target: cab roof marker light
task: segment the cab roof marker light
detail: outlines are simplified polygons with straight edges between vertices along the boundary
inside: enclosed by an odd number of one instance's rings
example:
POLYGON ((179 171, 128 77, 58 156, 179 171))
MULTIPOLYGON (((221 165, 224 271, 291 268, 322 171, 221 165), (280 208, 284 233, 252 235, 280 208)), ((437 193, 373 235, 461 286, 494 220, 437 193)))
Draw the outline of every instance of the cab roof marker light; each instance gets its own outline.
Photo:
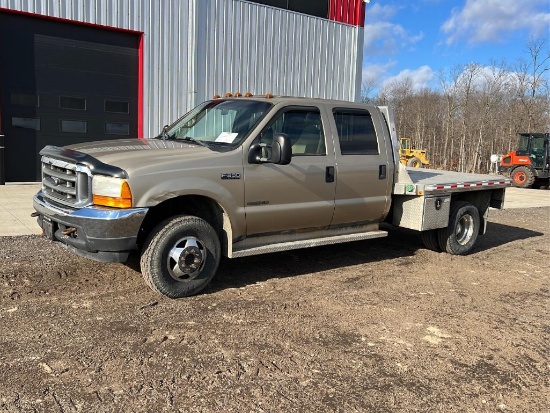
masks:
POLYGON ((250 92, 246 92, 245 97, 253 97, 253 94, 250 92))
POLYGON ((213 98, 215 99, 219 99, 222 97, 218 94, 214 94, 213 98))
POLYGON ((237 97, 242 97, 243 95, 239 92, 235 92, 234 96, 237 97))
POLYGON ((225 95, 226 98, 229 98, 233 96, 230 92, 227 92, 225 95))
POLYGON ((264 96, 268 99, 271 99, 275 96, 270 93, 268 93, 264 96))

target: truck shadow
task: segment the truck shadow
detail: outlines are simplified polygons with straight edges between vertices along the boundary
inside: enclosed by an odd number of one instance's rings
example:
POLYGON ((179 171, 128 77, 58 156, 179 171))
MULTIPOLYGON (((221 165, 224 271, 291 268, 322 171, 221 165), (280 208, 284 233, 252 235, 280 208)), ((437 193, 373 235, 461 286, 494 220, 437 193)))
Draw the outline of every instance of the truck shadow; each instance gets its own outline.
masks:
POLYGON ((487 226, 487 231, 485 235, 479 237, 472 253, 480 252, 516 241, 542 236, 544 233, 523 228, 489 222, 487 226))
MULTIPOLYGON (((207 294, 230 288, 239 288, 277 278, 289 278, 312 273, 327 271, 338 268, 395 259, 405 260, 410 264, 418 250, 425 249, 418 232, 410 230, 389 226, 381 229, 388 230, 390 236, 386 238, 354 242, 261 255, 235 259, 222 259, 216 276, 211 283, 203 293, 207 294)), ((489 223, 486 235, 479 237, 476 245, 470 254, 474 254, 520 240, 541 236, 543 233, 526 229, 495 223, 489 223)))

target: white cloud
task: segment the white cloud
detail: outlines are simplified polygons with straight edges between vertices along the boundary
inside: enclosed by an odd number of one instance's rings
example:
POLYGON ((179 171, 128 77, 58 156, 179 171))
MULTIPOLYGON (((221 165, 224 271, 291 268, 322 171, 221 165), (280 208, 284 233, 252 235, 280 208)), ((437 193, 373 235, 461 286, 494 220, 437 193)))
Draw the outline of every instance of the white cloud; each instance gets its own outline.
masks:
POLYGON ((387 5, 382 6, 377 3, 372 4, 366 7, 366 21, 368 22, 370 21, 387 20, 393 17, 397 12, 398 8, 393 6, 387 5))
POLYGON ((411 81, 413 90, 417 91, 426 88, 430 87, 431 84, 436 77, 434 71, 428 66, 424 65, 414 70, 407 69, 403 70, 395 76, 387 78, 382 82, 382 87, 386 87, 395 84, 402 83, 409 80, 411 81))
POLYGON ((550 24, 550 13, 548 13, 548 0, 466 0, 464 7, 453 9, 451 17, 441 26, 441 30, 447 35, 446 44, 453 44, 464 38, 471 44, 493 41, 498 41, 508 34, 520 29, 525 29, 533 34, 540 35, 547 32, 550 24))
POLYGON ((395 66, 397 62, 395 61, 390 61, 383 64, 370 64, 363 67, 362 72, 362 79, 364 84, 368 84, 376 86, 380 86, 383 82, 389 69, 395 66))
POLYGON ((381 6, 378 4, 368 5, 366 12, 366 21, 364 33, 364 50, 366 56, 383 55, 389 55, 396 54, 400 48, 408 47, 417 43, 423 39, 424 33, 409 34, 400 24, 393 23, 389 20, 399 11, 399 8, 390 6, 381 6))

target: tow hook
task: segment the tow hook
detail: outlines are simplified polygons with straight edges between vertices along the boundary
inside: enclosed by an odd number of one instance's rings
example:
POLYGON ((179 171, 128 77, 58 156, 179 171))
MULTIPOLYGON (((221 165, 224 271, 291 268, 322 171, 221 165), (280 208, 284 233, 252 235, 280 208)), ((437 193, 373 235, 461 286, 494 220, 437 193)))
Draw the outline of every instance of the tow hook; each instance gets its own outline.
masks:
POLYGON ((62 234, 66 236, 70 236, 72 234, 76 233, 77 229, 73 227, 68 227, 62 231, 62 234))
POLYGON ((32 218, 40 216, 40 213, 35 211, 36 212, 31 213, 31 217, 34 217, 32 218))

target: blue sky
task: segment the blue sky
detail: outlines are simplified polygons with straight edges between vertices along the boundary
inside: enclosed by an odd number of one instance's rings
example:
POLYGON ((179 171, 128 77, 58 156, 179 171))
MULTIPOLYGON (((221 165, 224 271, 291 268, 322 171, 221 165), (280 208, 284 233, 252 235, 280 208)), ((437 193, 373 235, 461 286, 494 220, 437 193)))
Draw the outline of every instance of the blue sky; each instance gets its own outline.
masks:
POLYGON ((437 88, 438 84, 437 74, 439 70, 449 70, 456 66, 471 63, 490 65, 492 61, 514 64, 521 58, 528 59, 529 55, 526 51, 526 43, 530 36, 547 39, 550 34, 550 0, 418 0, 414 1, 398 0, 371 0, 366 6, 365 36, 363 64, 363 80, 376 79, 376 89, 392 81, 406 76, 411 78, 416 88, 428 87, 437 88))

